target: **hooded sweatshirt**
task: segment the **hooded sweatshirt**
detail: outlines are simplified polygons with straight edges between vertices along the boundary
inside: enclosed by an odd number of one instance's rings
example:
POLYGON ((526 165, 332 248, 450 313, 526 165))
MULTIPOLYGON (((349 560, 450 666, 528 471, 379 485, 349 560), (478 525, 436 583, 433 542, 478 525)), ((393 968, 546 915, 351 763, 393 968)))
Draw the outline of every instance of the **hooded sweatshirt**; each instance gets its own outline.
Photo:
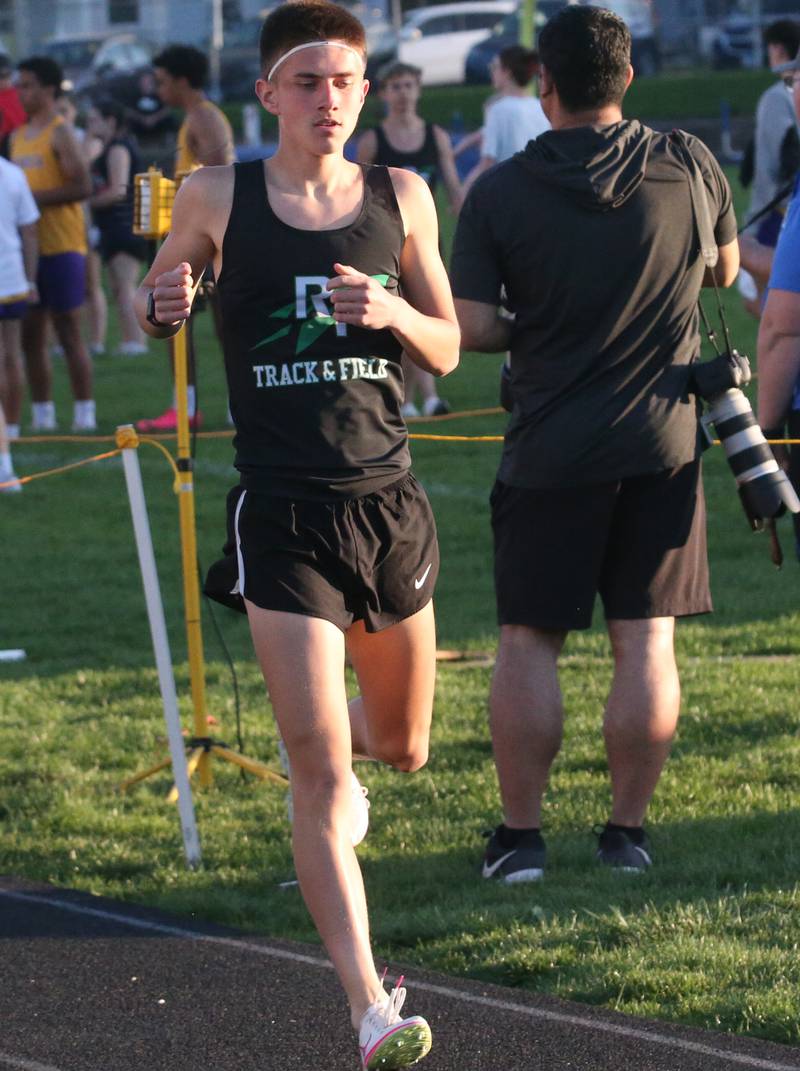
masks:
MULTIPOLYGON (((495 305, 503 301, 516 316, 511 341, 511 371, 514 408, 506 436, 498 479, 513 486, 536 488, 582 486, 673 468, 699 456, 695 399, 688 391, 689 367, 700 349, 696 306, 704 271, 692 209, 687 169, 670 138, 631 120, 614 124, 545 132, 513 158, 484 175, 472 189, 460 217, 451 260, 451 279, 455 297, 495 305)), ((736 224, 728 182, 707 147, 688 134, 687 143, 703 174, 718 245, 735 240, 736 224)))

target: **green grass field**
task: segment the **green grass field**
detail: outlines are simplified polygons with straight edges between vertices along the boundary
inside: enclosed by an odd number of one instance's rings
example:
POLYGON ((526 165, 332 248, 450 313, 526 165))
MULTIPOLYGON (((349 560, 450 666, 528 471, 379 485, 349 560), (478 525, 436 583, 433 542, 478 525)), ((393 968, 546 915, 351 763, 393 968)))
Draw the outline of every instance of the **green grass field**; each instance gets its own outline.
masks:
MULTIPOLYGON (((749 116, 754 114, 759 95, 771 84, 773 77, 768 70, 744 70, 718 71, 700 68, 689 70, 670 70, 653 77, 635 80, 626 96, 626 115, 654 120, 676 121, 691 118, 713 119, 720 116, 722 102, 726 102, 733 116, 749 116)), ((466 129, 475 129, 483 124, 483 106, 492 89, 488 85, 466 85, 462 86, 437 86, 424 88, 419 108, 426 119, 450 128, 455 121, 463 123, 466 129)), ((374 87, 368 95, 362 118, 363 125, 374 125, 382 115, 382 104, 374 87)), ((242 102, 233 102, 223 105, 238 135, 242 134, 242 102)), ((266 137, 275 137, 277 129, 275 119, 264 112, 261 120, 266 137)))
MULTIPOLYGON (((648 1016, 798 1043, 800 873, 800 669, 800 567, 792 555, 788 521, 781 524, 787 561, 779 574, 769 562, 766 538, 749 531, 719 447, 707 454, 706 478, 715 615, 679 627, 678 646, 684 686, 683 715, 675 749, 654 801, 650 822, 657 866, 637 880, 596 869, 591 826, 607 817, 608 791, 599 724, 611 668, 602 624, 571 638, 564 657, 563 682, 568 718, 564 748, 555 768, 544 819, 552 858, 544 883, 520 888, 499 887, 478 878, 482 830, 498 821, 498 797, 486 725, 486 701, 495 641, 487 497, 499 455, 498 444, 416 442, 414 468, 429 492, 439 524, 443 563, 437 598, 440 647, 470 651, 474 660, 440 667, 430 764, 411 778, 374 766, 361 768, 372 797, 372 832, 359 850, 371 899, 376 955, 648 1016)), ((164 801, 168 778, 157 778, 122 796, 120 780, 162 755, 165 735, 121 466, 115 459, 29 484, 22 495, 0 497, 5 569, 0 606, 0 648, 26 647, 27 662, 0 666, 0 871, 102 893, 284 937, 316 940, 297 890, 277 887, 293 875, 283 792, 218 766, 214 789, 195 796, 205 864, 197 874, 184 869, 176 811, 164 801)), ((180 587, 177 512, 170 468, 155 450, 143 446, 140 453, 185 722, 190 724, 180 587)), ((96 395, 102 432, 162 409, 171 387, 162 345, 141 360, 98 359, 96 395)), ((276 764, 276 737, 243 619, 220 608, 215 615, 238 672, 245 751, 276 764)), ((235 481, 228 438, 197 441, 197 503, 200 558, 209 564, 223 541, 224 492, 235 481)), ((498 358, 468 355, 441 389, 458 411, 490 406, 496 401, 498 358)), ((217 734, 236 745, 235 709, 230 672, 209 615, 204 609, 210 711, 221 723, 217 734)), ((200 317, 200 402, 208 428, 224 428, 226 404, 221 365, 205 316, 200 317)), ((54 440, 15 447, 17 471, 27 475, 88 456, 108 446, 54 440)), ((473 435, 502 433, 500 415, 439 422, 436 432, 473 435)), ((754 330, 732 292, 726 300, 739 348, 754 351, 754 330)), ((56 368, 58 406, 63 425, 69 422, 66 376, 56 368)))

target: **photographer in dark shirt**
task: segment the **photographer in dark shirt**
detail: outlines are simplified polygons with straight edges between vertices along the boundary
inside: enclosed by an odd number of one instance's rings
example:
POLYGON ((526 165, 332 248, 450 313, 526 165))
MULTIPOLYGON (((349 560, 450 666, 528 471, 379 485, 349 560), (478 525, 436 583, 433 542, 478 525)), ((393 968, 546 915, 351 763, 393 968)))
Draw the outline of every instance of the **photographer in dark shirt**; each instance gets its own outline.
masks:
POLYGON ((539 814, 550 767, 561 745, 563 713, 556 663, 569 630, 589 628, 596 593, 602 597, 614 661, 614 676, 605 712, 604 733, 612 787, 611 818, 599 834, 598 859, 610 865, 638 871, 651 863, 642 823, 675 733, 681 694, 673 647, 674 618, 710 611, 696 400, 689 390, 690 365, 700 353, 696 303, 701 286, 713 282, 701 259, 684 152, 700 167, 720 256, 714 272, 719 285, 731 285, 740 262, 729 185, 709 150, 694 137, 663 135, 622 117, 621 102, 632 78, 629 32, 621 18, 602 8, 569 4, 540 33, 540 100, 553 129, 481 178, 470 192, 458 224, 450 272, 465 349, 510 353, 512 412, 491 504, 500 641, 490 700, 491 729, 505 817, 487 844, 483 875, 510 882, 538 879, 546 864, 539 814), (514 319, 498 315, 502 287, 514 319))

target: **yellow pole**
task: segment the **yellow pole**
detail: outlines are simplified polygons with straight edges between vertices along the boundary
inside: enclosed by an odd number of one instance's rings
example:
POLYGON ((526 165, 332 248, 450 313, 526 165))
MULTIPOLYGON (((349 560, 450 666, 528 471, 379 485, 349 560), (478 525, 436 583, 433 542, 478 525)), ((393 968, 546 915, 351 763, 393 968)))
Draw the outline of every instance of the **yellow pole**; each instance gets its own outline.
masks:
MULTIPOLYGON (((522 0, 519 9, 519 44, 526 48, 534 48, 536 40, 535 26, 536 22, 536 0, 522 0)), ((528 90, 534 97, 538 96, 538 89, 535 79, 531 83, 528 90)))
MULTIPOLYGON (((194 734, 201 739, 208 736, 204 659, 201 625, 200 597, 197 573, 197 557, 194 490, 193 483, 193 460, 191 456, 187 393, 187 328, 185 324, 173 338, 173 349, 177 418, 177 447, 179 478, 178 484, 183 583, 191 693, 194 713, 194 734)), ((200 782, 204 787, 212 783, 211 763, 208 751, 203 749, 198 763, 200 782)))
POLYGON ((536 0, 522 0, 519 10, 519 44, 527 48, 534 48, 535 34, 536 0))

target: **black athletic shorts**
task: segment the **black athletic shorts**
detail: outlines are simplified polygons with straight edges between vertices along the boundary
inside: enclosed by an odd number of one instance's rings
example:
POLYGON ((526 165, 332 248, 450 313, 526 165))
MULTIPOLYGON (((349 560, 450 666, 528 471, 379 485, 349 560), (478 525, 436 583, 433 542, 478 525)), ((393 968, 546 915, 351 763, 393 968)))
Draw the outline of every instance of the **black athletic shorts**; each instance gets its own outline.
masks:
POLYGON ((106 263, 119 253, 125 253, 141 261, 147 261, 149 254, 149 246, 146 240, 121 227, 114 227, 106 229, 100 228, 99 243, 99 249, 102 260, 106 263))
POLYGON ((692 615, 711 611, 706 543, 705 507, 700 460, 675 469, 584 487, 532 490, 495 483, 491 497, 495 553, 495 582, 499 623, 557 630, 590 628, 596 593, 602 597, 606 619, 638 619, 692 615))
POLYGON ((228 494, 228 540, 223 550, 224 557, 210 568, 203 590, 211 597, 244 613, 243 597, 262 608, 323 618, 345 631, 357 620, 363 620, 368 632, 376 632, 419 612, 431 599, 439 568, 439 555, 434 518, 425 493, 411 473, 374 493, 335 502, 290 499, 266 495, 237 487, 228 494))

